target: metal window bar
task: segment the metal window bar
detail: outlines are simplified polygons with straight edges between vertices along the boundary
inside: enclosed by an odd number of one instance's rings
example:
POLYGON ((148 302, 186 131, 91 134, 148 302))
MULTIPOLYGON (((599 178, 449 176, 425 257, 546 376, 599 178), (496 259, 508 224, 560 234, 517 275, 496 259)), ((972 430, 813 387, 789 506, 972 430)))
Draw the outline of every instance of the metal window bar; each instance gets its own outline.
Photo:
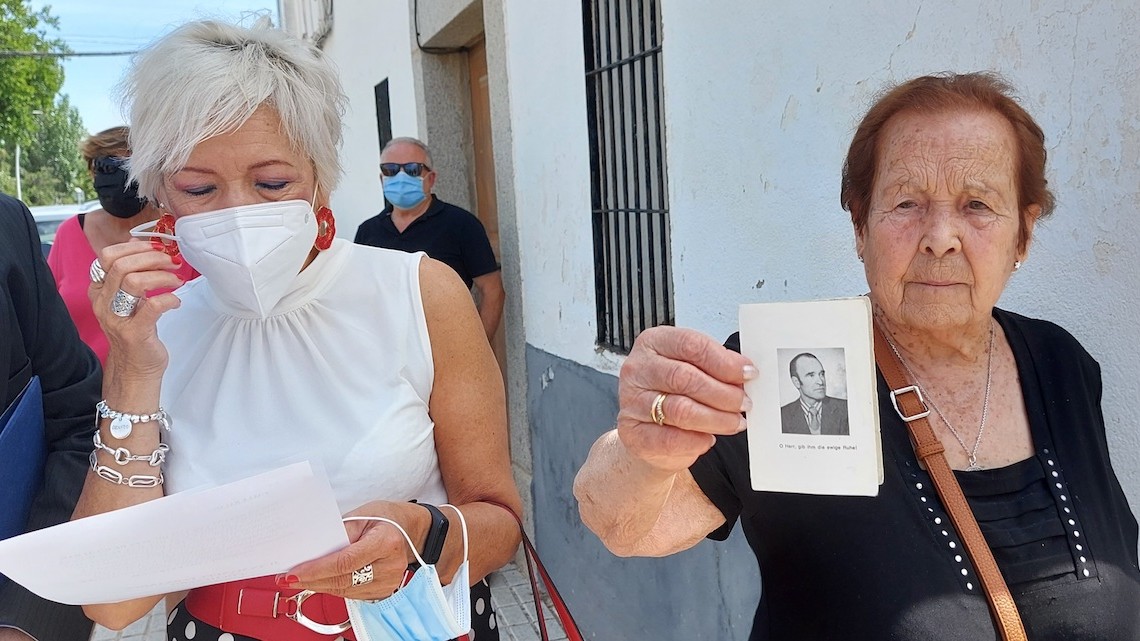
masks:
POLYGON ((592 215, 595 261, 595 281, 599 345, 627 353, 638 333, 651 326, 674 323, 669 250, 669 224, 661 61, 662 42, 658 0, 583 0, 587 103, 590 136, 592 215))

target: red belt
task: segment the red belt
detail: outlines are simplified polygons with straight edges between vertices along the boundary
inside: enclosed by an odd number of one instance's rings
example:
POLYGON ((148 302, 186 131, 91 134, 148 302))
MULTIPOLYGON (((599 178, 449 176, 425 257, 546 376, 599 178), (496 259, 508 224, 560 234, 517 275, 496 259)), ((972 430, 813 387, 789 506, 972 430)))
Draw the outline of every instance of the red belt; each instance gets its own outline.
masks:
POLYGON ((266 641, 329 641, 341 636, 350 641, 356 641, 351 628, 344 599, 332 595, 277 587, 274 575, 193 589, 186 598, 185 607, 194 617, 223 631, 266 641))

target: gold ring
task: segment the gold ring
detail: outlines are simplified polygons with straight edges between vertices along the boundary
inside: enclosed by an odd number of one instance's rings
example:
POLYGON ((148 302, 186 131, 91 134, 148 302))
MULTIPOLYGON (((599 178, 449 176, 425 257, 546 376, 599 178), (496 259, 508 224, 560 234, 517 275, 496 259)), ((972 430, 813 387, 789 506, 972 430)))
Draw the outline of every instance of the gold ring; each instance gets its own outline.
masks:
POLYGON ((664 393, 659 393, 653 402, 651 412, 651 417, 654 423, 660 426, 665 426, 666 418, 663 407, 664 402, 668 394, 664 393))

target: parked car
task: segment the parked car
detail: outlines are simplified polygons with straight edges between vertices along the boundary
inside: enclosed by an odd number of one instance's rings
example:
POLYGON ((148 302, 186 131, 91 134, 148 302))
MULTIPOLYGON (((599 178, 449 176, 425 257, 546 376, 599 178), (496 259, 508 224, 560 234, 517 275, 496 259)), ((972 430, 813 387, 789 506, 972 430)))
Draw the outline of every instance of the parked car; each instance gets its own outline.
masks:
POLYGON ((92 200, 78 205, 74 204, 39 206, 29 208, 33 216, 40 237, 41 247, 45 257, 49 252, 58 228, 64 221, 78 213, 89 211, 100 207, 99 200, 92 200))

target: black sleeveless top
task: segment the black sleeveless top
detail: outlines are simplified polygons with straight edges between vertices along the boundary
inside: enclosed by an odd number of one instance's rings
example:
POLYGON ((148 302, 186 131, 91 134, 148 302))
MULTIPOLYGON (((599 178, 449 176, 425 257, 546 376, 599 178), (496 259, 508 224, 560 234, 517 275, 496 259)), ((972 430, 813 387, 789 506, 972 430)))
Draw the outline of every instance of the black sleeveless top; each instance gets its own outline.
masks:
MULTIPOLYGON (((802 495, 751 491, 745 433, 723 438, 690 468, 701 489, 726 517, 727 523, 708 537, 725 539, 738 518, 761 567, 762 594, 750 637, 751 641, 791 641, 840 639, 974 641, 997 638, 977 576, 925 470, 917 464, 904 424, 890 405, 887 385, 878 377, 885 480, 875 498, 802 495)), ((1100 367, 1070 334, 1053 324, 995 309, 994 315, 1005 332, 1016 358, 1036 455, 1002 469, 956 473, 1014 597, 1031 641, 1122 641, 1140 638, 1140 570, 1137 566, 1137 524, 1110 464, 1101 408, 1100 367)))

